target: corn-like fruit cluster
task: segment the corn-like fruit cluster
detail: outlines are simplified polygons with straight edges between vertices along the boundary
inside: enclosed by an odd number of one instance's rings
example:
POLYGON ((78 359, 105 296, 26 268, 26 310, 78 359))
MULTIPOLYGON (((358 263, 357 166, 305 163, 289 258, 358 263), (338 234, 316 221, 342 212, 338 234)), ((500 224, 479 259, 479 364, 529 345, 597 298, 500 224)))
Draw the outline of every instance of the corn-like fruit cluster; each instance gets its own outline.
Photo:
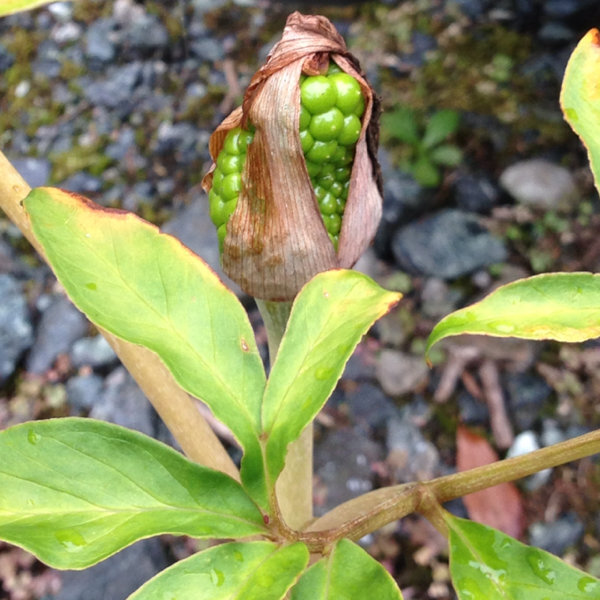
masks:
POLYGON ((326 75, 302 77, 300 86, 301 102, 300 125, 300 137, 307 168, 325 225, 336 250, 350 182, 350 176, 355 147, 361 131, 361 118, 365 107, 362 92, 359 84, 352 76, 344 72, 332 61, 326 75))
MULTIPOLYGON (((364 100, 360 86, 356 80, 332 62, 326 75, 308 76, 302 75, 300 81, 301 111, 299 121, 299 134, 307 168, 325 226, 336 250, 350 182, 350 177, 355 148, 362 127, 361 120, 365 106, 364 100)), ((228 221, 236 206, 241 187, 241 175, 244 165, 247 147, 253 139, 253 133, 238 128, 229 131, 217 160, 209 198, 211 219, 217 228, 219 243, 222 251, 228 221)))
POLYGON ((253 140, 253 132, 243 130, 238 127, 229 131, 227 135, 222 149, 217 159, 216 167, 213 173, 212 187, 209 193, 209 199, 210 217, 217 229, 219 245, 222 252, 227 223, 236 206, 241 188, 241 176, 246 158, 247 145, 253 140))

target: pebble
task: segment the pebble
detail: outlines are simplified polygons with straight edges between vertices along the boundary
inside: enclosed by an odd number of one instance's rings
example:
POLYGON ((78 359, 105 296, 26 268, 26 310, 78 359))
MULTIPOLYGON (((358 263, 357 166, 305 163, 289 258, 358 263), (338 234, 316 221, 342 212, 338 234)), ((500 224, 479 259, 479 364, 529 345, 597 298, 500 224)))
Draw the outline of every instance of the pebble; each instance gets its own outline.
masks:
POLYGON ((169 562, 160 539, 152 538, 137 542, 103 561, 91 567, 81 571, 65 571, 61 573, 61 590, 55 596, 51 596, 48 600, 117 600, 128 597, 148 580, 168 566, 169 562))
POLYGON ((61 187, 72 192, 84 194, 91 194, 99 192, 103 186, 102 180, 98 177, 92 175, 83 171, 79 171, 69 177, 61 183, 61 187))
POLYGON ((316 516, 320 516, 341 503, 372 490, 373 486, 373 473, 371 469, 371 464, 382 459, 382 451, 380 447, 357 429, 326 430, 323 437, 316 441, 314 458, 315 466, 315 472, 318 482, 316 487, 317 499, 315 510, 316 516))
POLYGON ((579 196, 573 176, 566 168, 543 159, 531 159, 517 162, 505 169, 500 177, 500 184, 519 204, 542 210, 551 210, 568 209, 579 196))
POLYGON ((508 255, 504 243, 490 234, 474 215, 454 209, 447 209, 405 226, 395 233, 392 240, 392 249, 397 265, 408 272, 417 275, 427 275, 447 279, 452 279, 469 274, 483 267, 504 261, 508 255))
POLYGON ((430 318, 439 319, 447 315, 454 310, 455 310, 462 298, 461 292, 448 286, 443 280, 435 277, 429 277, 426 280, 421 291, 421 310, 422 314, 430 318))
POLYGON ((425 439, 419 427, 408 417, 405 410, 402 418, 391 418, 388 422, 387 427, 386 444, 388 451, 387 462, 393 472, 395 481, 401 483, 419 480, 429 480, 438 475, 440 470, 440 460, 439 453, 435 445, 425 439))
POLYGON ((31 188, 44 186, 48 184, 51 170, 51 165, 48 159, 27 157, 25 158, 10 158, 11 162, 31 188))
MULTIPOLYGON (((539 449, 540 447, 537 436, 533 431, 529 430, 522 432, 516 436, 513 443, 507 452, 507 458, 520 456, 539 449)), ((552 469, 550 468, 539 471, 525 479, 525 487, 530 491, 534 491, 547 483, 551 477, 552 469)))
POLYGON ((77 368, 84 366, 90 366, 94 368, 98 368, 107 366, 117 361, 117 356, 112 348, 101 334, 94 337, 85 337, 78 340, 74 343, 70 354, 72 364, 77 368))
POLYGON ((15 57, 4 45, 0 43, 0 72, 3 72, 9 69, 14 63, 15 57))
POLYGON ((377 378, 384 391, 391 396, 398 397, 413 391, 417 388, 421 386, 427 381, 429 370, 423 358, 410 355, 396 350, 388 349, 384 349, 380 354, 377 360, 376 373, 377 378))
POLYGON ((33 341, 33 332, 25 297, 23 293, 22 284, 9 274, 0 274, 0 383, 12 374, 20 357, 24 351, 30 347, 33 341))
POLYGON ((41 375, 51 368, 59 354, 68 353, 75 341, 86 334, 89 326, 87 319, 71 302, 65 295, 57 295, 50 299, 50 304, 43 310, 40 321, 37 327, 35 337, 35 343, 27 358, 26 366, 28 372, 41 375))
POLYGON ((118 367, 106 378, 104 390, 91 409, 89 416, 98 419, 110 422, 127 428, 136 430, 150 436, 155 434, 158 418, 151 405, 137 384, 127 372, 124 367, 118 367))
POLYGON ((583 536, 585 528, 578 516, 573 512, 569 512, 552 523, 537 522, 532 524, 529 529, 529 541, 531 545, 541 548, 558 556, 563 556, 566 551, 580 542, 583 536))
POLYGON ((110 109, 114 109, 122 116, 126 116, 134 109, 135 105, 133 94, 141 79, 142 75, 142 63, 139 61, 135 61, 128 64, 110 69, 105 78, 96 80, 89 85, 85 86, 83 90, 85 98, 94 105, 105 107, 110 109))
POLYGON ((538 424, 546 402, 552 392, 552 390, 545 380, 535 374, 525 373, 515 373, 506 375, 504 381, 507 392, 507 399, 509 410, 509 414, 518 431, 523 431, 531 428, 538 424))
POLYGON ((483 401, 475 397, 465 390, 461 390, 458 395, 457 399, 460 418, 460 422, 466 425, 475 426, 489 426, 489 412, 487 404, 483 401))
POLYGON ((69 379, 66 384, 67 399, 70 409, 70 414, 74 416, 85 416, 99 398, 103 385, 103 378, 94 374, 77 375, 69 379))
POLYGON ((493 208, 497 205, 500 198, 500 191, 495 183, 488 177, 484 175, 478 175, 467 173, 458 173, 454 188, 455 202, 460 209, 467 212, 472 212, 482 214, 489 214, 493 208))
POLYGON ((357 427, 361 427, 367 432, 380 429, 386 425, 387 420, 399 414, 399 410, 391 399, 377 386, 371 383, 361 383, 352 387, 350 391, 346 392, 344 396, 344 400, 348 407, 352 421, 357 427))
POLYGON ((85 54, 92 68, 103 64, 112 62, 116 55, 117 49, 114 42, 115 36, 115 21, 111 18, 101 18, 91 23, 86 31, 85 42, 85 54))

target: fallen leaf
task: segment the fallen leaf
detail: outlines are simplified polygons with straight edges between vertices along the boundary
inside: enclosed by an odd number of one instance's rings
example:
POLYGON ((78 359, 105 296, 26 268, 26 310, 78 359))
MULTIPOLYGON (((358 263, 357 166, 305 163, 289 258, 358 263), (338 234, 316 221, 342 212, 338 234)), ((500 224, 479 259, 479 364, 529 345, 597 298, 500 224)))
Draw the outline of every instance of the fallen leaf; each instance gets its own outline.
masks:
MULTIPOLYGON (((475 521, 497 529, 515 538, 519 538, 522 534, 524 517, 522 502, 518 489, 513 483, 505 483, 464 496, 463 500, 470 518, 475 521)), ((496 452, 484 438, 472 432, 464 426, 459 426, 457 433, 457 471, 464 471, 494 462, 499 459, 496 452)))

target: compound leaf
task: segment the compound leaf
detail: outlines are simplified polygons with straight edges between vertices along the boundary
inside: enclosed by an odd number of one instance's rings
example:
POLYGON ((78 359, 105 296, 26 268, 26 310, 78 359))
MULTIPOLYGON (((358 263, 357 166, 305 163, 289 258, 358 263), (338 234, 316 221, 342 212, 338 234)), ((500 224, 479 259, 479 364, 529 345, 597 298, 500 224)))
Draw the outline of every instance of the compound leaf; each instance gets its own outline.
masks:
POLYGON ((281 547, 271 542, 229 543, 214 547, 194 555, 177 563, 156 576, 131 595, 128 600, 281 600, 306 566, 309 556, 306 546, 300 543, 281 547))
POLYGON ((96 563, 139 539, 164 533, 187 535, 198 537, 243 537, 263 533, 265 529, 261 513, 239 484, 225 474, 193 463, 171 448, 144 435, 118 426, 90 419, 64 418, 20 424, 0 432, 0 539, 23 547, 51 566, 64 569, 81 569, 96 563))

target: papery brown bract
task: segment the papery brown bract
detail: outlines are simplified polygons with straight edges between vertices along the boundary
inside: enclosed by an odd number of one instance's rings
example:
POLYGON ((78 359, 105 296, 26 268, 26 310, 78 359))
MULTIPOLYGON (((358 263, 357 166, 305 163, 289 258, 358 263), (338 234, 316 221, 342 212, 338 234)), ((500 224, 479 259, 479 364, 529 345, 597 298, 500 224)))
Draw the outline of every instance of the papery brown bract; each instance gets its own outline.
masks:
MULTIPOLYGON (((347 50, 343 39, 328 20, 321 16, 305 16, 295 12, 288 18, 282 39, 273 48, 265 64, 253 77, 246 91, 242 107, 235 110, 220 124, 210 139, 210 153, 216 162, 228 131, 238 126, 255 128, 254 138, 248 149, 242 176, 242 187, 236 209, 228 222, 222 258, 224 271, 248 294, 268 301, 288 301, 293 299, 301 287, 317 273, 334 268, 350 268, 371 242, 381 216, 381 186, 375 154, 378 140, 378 103, 375 95, 361 72, 357 61, 347 50), (348 196, 342 222, 337 254, 324 226, 307 169, 299 137, 300 92, 299 81, 301 73, 312 75, 326 72, 330 59, 359 82, 365 101, 361 133, 356 145, 348 196)), ((214 165, 202 184, 207 191, 211 189, 214 165)))

